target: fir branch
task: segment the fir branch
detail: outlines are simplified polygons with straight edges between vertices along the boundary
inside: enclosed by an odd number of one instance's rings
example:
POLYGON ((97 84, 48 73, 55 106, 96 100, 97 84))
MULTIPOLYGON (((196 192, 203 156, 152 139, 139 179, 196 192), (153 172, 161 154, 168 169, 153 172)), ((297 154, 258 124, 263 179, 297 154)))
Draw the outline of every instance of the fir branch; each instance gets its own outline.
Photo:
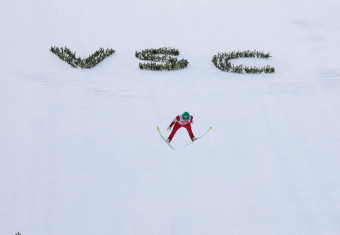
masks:
POLYGON ((263 58, 265 59, 271 57, 269 53, 265 54, 266 53, 255 51, 257 50, 251 51, 247 50, 249 51, 234 51, 227 53, 218 53, 217 55, 213 56, 212 61, 215 66, 219 69, 226 72, 237 73, 241 74, 245 73, 249 74, 262 73, 273 73, 275 72, 275 68, 268 65, 265 67, 247 67, 242 65, 236 66, 232 65, 230 61, 230 60, 240 58, 263 58))
POLYGON ((75 52, 73 52, 65 46, 64 48, 62 47, 60 48, 55 46, 51 46, 50 51, 55 54, 62 60, 66 62, 72 66, 72 67, 77 68, 79 67, 84 69, 85 68, 89 69, 92 68, 109 56, 113 54, 116 51, 112 49, 108 49, 104 50, 103 47, 96 51, 91 55, 87 58, 83 59, 81 57, 77 57, 75 52))
POLYGON ((179 51, 180 50, 171 48, 163 47, 164 48, 154 49, 148 49, 138 52, 136 50, 135 55, 136 57, 142 60, 146 60, 154 62, 152 63, 139 63, 139 65, 140 69, 145 70, 152 70, 156 71, 167 70, 167 71, 172 70, 177 70, 184 69, 190 63, 185 59, 177 60, 176 56, 180 55, 179 51), (157 62, 161 62, 162 63, 157 63, 157 62))

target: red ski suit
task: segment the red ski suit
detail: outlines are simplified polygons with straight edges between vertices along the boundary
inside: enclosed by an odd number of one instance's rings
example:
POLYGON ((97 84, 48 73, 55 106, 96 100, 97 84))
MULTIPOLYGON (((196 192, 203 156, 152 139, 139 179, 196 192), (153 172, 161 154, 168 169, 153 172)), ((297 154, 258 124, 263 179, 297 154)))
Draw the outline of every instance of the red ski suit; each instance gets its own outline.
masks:
POLYGON ((184 127, 186 128, 191 139, 191 141, 194 137, 194 135, 191 128, 191 123, 193 123, 193 116, 190 115, 189 118, 189 120, 183 120, 182 115, 180 115, 176 117, 170 125, 169 127, 171 128, 173 125, 174 127, 171 133, 168 138, 171 141, 174 136, 179 128, 184 127))

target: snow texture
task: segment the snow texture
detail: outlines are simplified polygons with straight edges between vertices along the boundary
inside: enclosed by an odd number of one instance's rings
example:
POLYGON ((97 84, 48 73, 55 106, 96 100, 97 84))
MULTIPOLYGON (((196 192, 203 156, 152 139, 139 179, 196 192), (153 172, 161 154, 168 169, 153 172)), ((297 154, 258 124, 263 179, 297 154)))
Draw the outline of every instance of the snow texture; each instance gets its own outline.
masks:
POLYGON ((340 231, 340 6, 339 0, 200 0, 95 0, 3 0, 0 9, 0 235, 13 235, 19 231, 24 235, 208 235, 339 235, 340 231), (235 64, 258 66, 269 64, 276 67, 275 74, 243 75, 220 72, 211 62, 212 57, 219 52, 254 49, 272 54, 269 60, 254 59, 234 60, 235 64), (190 63, 185 70, 166 72, 141 71, 138 66, 139 60, 133 56, 136 51, 164 46, 177 48, 190 63), (66 46, 83 58, 101 47, 112 48, 117 52, 90 70, 74 69, 49 51, 52 45, 66 46), (187 110, 194 116, 193 132, 198 136, 212 126, 212 131, 198 142, 183 148, 190 140, 184 128, 178 132, 172 143, 176 150, 171 150, 158 135, 156 125, 167 136, 166 128, 175 116, 187 110))

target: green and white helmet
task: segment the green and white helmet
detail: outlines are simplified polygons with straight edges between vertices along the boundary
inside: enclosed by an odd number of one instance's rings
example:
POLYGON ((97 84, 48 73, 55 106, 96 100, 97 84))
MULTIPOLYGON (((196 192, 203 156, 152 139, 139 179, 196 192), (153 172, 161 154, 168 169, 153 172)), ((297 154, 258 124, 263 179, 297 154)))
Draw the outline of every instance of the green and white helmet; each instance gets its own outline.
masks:
POLYGON ((189 120, 190 116, 191 115, 187 112, 184 112, 182 115, 182 119, 185 120, 189 120))

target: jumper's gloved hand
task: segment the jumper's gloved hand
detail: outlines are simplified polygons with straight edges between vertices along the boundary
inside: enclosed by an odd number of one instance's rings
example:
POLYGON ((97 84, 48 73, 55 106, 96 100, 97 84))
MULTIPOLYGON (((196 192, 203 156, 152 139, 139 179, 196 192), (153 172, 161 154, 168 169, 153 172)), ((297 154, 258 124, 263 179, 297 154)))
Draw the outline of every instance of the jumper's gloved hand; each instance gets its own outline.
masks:
POLYGON ((167 128, 168 131, 172 129, 171 128, 169 125, 167 128))

